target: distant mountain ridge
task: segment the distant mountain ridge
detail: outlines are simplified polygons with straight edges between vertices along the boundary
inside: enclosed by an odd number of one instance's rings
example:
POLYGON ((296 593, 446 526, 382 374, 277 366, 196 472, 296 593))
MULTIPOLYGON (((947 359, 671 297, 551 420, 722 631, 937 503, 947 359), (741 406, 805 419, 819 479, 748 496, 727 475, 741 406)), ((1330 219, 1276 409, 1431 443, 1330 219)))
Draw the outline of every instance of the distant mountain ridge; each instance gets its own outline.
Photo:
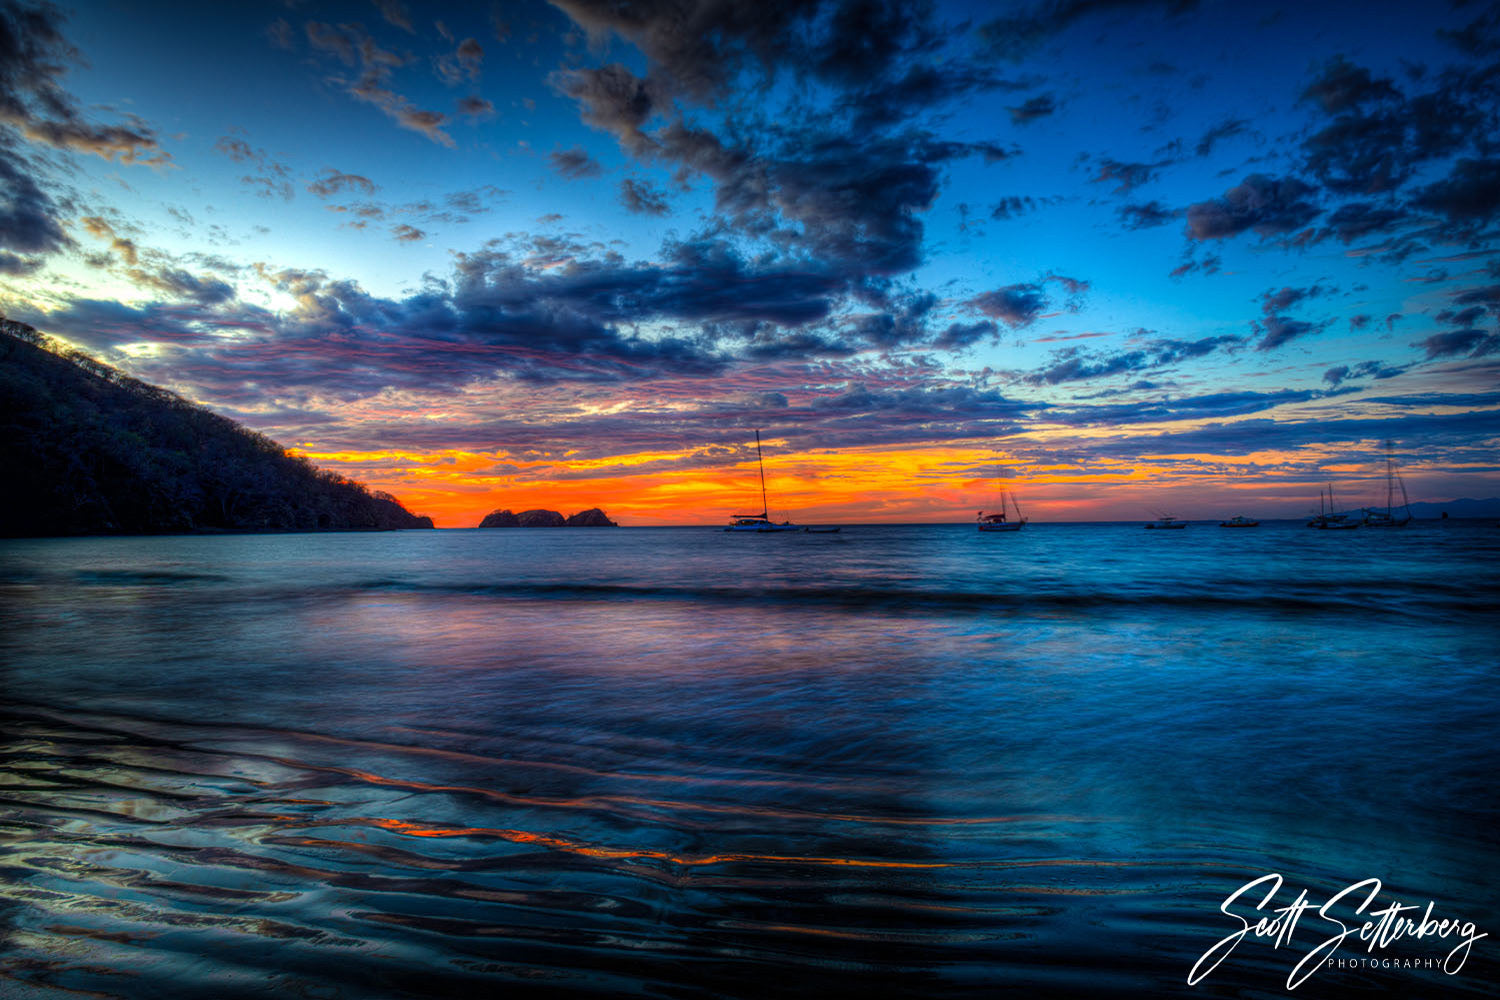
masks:
POLYGON ((0 534, 14 536, 176 532, 202 530, 325 530, 433 528, 432 519, 411 514, 397 499, 291 455, 277 442, 159 387, 136 380, 81 352, 65 350, 29 326, 0 317, 0 465, 7 481, 0 500, 0 534))
POLYGON ((1421 519, 1439 518, 1445 513, 1451 518, 1483 518, 1500 517, 1500 498, 1490 498, 1480 499, 1462 498, 1449 501, 1432 501, 1412 502, 1410 506, 1413 517, 1421 519))

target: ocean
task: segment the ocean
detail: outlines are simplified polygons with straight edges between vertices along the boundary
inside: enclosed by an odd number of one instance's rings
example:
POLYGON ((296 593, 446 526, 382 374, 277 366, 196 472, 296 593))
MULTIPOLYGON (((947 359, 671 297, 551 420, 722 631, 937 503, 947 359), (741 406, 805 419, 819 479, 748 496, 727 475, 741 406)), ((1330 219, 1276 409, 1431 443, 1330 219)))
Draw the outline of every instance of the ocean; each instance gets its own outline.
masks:
POLYGON ((1298 974, 1297 995, 1494 996, 1500 989, 1500 741, 1500 531, 1492 521, 1448 521, 1325 533, 1291 522, 1156 533, 1135 524, 1033 524, 1018 534, 979 534, 972 525, 848 526, 840 534, 729 534, 710 528, 546 529, 0 540, 0 996, 148 998, 514 996, 1284 996, 1298 974), (1351 931, 1395 901, 1423 932, 1369 940, 1351 931))

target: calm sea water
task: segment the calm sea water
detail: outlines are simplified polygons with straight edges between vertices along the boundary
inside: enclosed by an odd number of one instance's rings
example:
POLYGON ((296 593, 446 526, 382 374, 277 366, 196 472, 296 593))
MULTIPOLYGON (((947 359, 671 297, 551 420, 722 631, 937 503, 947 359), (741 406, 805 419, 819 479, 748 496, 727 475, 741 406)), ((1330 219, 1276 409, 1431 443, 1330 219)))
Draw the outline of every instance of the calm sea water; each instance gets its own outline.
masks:
MULTIPOLYGON (((1337 534, 1270 522, 1255 530, 1034 524, 1018 535, 980 535, 970 525, 852 527, 837 535, 731 535, 709 529, 528 530, 4 541, 0 555, 0 996, 37 997, 763 996, 1284 995, 1292 967, 1337 927, 1312 912, 1281 945, 1250 937, 1196 987, 1185 981, 1198 956, 1241 924, 1218 910, 1230 893, 1267 872, 1286 878, 1274 908, 1306 889, 1314 906, 1366 877, 1383 879, 1382 896, 1475 923, 1482 934, 1462 968, 1321 968, 1295 995, 1494 995, 1500 986, 1500 799, 1498 795, 1500 532, 1492 522, 1445 522, 1337 534)), ((1350 937, 1335 957, 1441 961, 1457 940, 1428 937, 1375 950, 1350 937)))

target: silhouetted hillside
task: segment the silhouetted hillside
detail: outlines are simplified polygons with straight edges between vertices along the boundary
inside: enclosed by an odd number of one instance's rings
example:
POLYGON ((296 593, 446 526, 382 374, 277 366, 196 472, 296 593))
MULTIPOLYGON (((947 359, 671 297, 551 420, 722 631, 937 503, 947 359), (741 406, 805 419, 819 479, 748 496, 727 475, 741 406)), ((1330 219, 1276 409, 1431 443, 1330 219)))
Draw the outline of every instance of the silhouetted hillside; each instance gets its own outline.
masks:
POLYGON ((0 318, 0 464, 6 484, 0 504, 0 535, 44 535, 169 532, 213 529, 317 530, 328 529, 432 528, 431 518, 413 516, 396 499, 290 455, 274 441, 158 387, 143 383, 76 351, 64 352, 29 326, 0 318))

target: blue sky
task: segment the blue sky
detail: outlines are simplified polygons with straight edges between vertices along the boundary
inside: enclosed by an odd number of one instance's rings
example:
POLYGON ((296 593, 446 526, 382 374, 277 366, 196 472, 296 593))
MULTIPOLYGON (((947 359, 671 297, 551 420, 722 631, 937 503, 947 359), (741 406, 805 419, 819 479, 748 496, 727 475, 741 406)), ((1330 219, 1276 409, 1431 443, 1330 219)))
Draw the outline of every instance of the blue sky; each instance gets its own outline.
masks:
POLYGON ((1420 497, 1496 496, 1500 165, 1495 148, 1500 20, 1495 5, 1154 3, 891 4, 556 3, 434 6, 397 3, 226 5, 188 12, 169 4, 40 5, 4 0, 0 72, 0 311, 212 407, 454 523, 547 495, 596 500, 645 522, 714 519, 745 472, 748 432, 759 427, 779 457, 785 505, 830 516, 941 520, 983 505, 999 468, 1056 517, 1133 517, 1158 506, 1213 517, 1233 506, 1293 517, 1332 479, 1354 497, 1376 493, 1387 438, 1420 497))

